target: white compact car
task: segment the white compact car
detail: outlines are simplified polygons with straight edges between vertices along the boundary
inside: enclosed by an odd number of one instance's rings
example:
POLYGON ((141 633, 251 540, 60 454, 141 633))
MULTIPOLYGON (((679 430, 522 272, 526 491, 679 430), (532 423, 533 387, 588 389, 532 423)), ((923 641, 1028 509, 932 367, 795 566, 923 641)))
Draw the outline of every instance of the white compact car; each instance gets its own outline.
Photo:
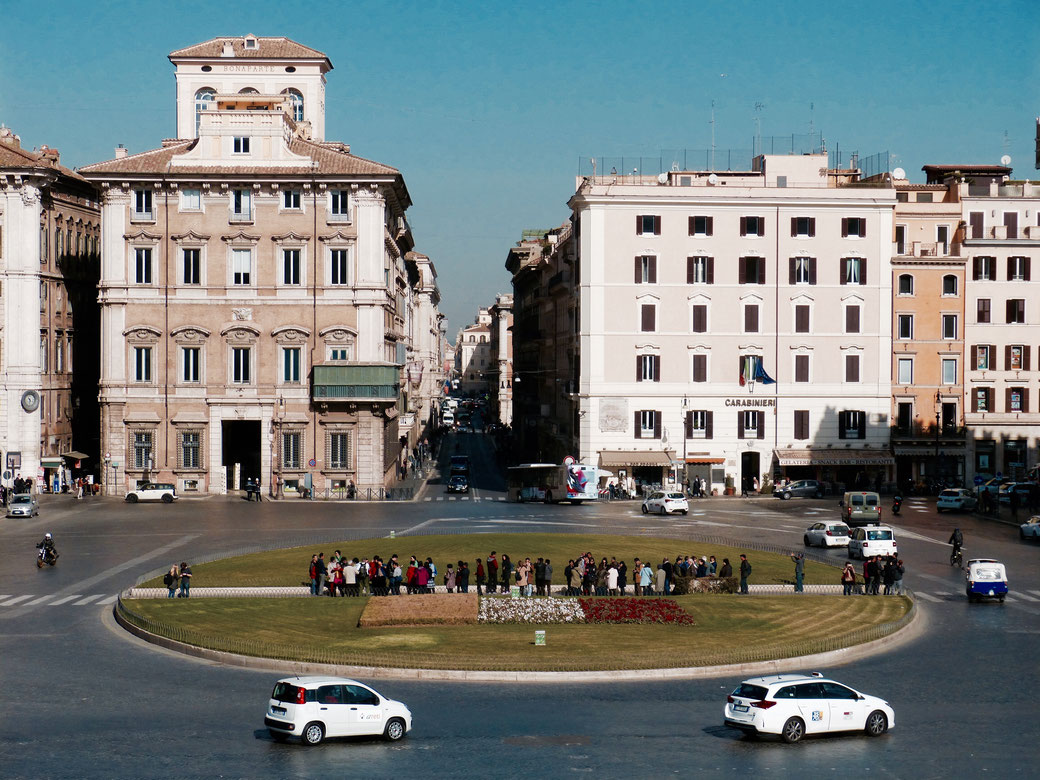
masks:
POLYGON ((807 528, 803 537, 804 545, 809 546, 820 546, 824 547, 841 546, 848 547, 850 529, 845 523, 829 521, 815 523, 807 528))
POLYGON ((652 513, 669 514, 677 511, 685 516, 688 512, 688 500, 681 492, 673 491, 655 491, 642 502, 642 510, 643 514, 652 513))
POLYGON ((850 557, 859 557, 864 559, 877 555, 886 556, 898 554, 897 546, 893 529, 889 527, 880 525, 852 529, 848 544, 850 557))
POLYGON ((1028 522, 1020 525, 1020 536, 1021 540, 1032 539, 1036 540, 1040 539, 1040 516, 1032 516, 1028 522))
POLYGON ((871 736, 879 736, 895 725, 894 711, 887 702, 879 698, 863 694, 840 683, 824 678, 818 672, 810 675, 784 674, 745 680, 728 696, 724 711, 724 724, 753 735, 764 734, 779 735, 787 743, 799 742, 805 735, 851 731, 862 731, 871 736))
POLYGON ((975 495, 969 490, 962 488, 942 490, 937 499, 936 507, 938 512, 947 511, 966 511, 974 509, 977 503, 975 495))
POLYGON ((264 722, 274 740, 281 741, 291 736, 298 736, 305 745, 317 745, 327 737, 356 736, 382 736, 391 741, 399 741, 411 728, 411 713, 404 703, 383 697, 373 689, 353 679, 315 676, 283 678, 276 683, 270 698, 264 722))
POLYGON ((179 497, 176 494, 174 485, 167 483, 148 483, 130 491, 125 496, 126 501, 132 503, 136 503, 140 501, 161 501, 165 503, 171 503, 179 497))

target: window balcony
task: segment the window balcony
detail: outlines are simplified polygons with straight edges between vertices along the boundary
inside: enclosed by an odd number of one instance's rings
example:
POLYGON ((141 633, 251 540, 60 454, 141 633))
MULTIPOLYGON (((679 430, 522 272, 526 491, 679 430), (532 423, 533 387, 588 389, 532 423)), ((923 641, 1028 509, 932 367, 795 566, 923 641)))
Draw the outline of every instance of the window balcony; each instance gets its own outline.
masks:
POLYGON ((344 365, 323 364, 313 366, 312 402, 358 401, 387 401, 396 402, 400 393, 400 370, 399 366, 386 364, 344 365))
POLYGON ((253 212, 250 209, 249 211, 237 212, 231 212, 229 218, 229 223, 242 224, 252 224, 254 220, 253 212))
POLYGON ((131 222, 142 222, 155 223, 155 211, 143 211, 131 210, 131 222))

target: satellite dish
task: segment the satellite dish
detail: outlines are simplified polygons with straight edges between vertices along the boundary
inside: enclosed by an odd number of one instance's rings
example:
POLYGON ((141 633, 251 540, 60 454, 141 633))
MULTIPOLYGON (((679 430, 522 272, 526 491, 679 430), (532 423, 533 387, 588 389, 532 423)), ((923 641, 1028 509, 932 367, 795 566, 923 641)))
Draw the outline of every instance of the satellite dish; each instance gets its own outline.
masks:
POLYGON ((719 178, 716 173, 711 173, 708 177, 708 183, 711 185, 715 185, 719 182, 719 178))
POLYGON ((906 173, 904 169, 900 167, 896 167, 892 172, 892 176, 897 179, 906 179, 906 173))
POLYGON ((668 173, 662 173, 657 176, 659 184, 666 184, 668 180, 668 173))
POLYGON ((1005 166, 1010 165, 1011 161, 1011 157, 1005 153, 1000 159, 1001 164, 1005 166))

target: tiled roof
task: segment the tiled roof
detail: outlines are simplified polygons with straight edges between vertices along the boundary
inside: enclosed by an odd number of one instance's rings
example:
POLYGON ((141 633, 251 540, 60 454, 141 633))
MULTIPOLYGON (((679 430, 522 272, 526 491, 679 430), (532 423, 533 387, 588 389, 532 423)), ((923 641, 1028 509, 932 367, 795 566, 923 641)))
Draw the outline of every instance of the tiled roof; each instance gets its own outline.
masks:
POLYGON ((79 172, 84 175, 98 173, 165 173, 173 156, 185 152, 195 144, 195 139, 186 139, 176 145, 165 146, 161 148, 130 155, 125 157, 92 164, 80 167, 79 172))
POLYGON ((0 141, 0 169, 15 168, 44 168, 57 171, 62 174, 83 181, 82 177, 74 171, 64 166, 47 156, 41 151, 30 151, 8 143, 0 141))
POLYGON ((329 61, 326 53, 310 48, 284 37, 256 37, 257 49, 245 49, 245 36, 228 36, 216 38, 169 53, 169 59, 180 58, 220 58, 223 52, 225 42, 231 42, 235 58, 270 59, 319 59, 329 61))

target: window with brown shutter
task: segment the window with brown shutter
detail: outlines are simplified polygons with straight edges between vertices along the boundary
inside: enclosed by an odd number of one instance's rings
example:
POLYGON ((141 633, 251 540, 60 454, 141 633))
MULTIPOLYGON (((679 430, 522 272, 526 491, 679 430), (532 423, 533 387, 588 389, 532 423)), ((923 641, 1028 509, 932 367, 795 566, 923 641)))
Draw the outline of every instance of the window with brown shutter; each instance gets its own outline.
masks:
POLYGON ((685 438, 689 439, 693 437, 693 411, 687 411, 685 419, 685 438))
POLYGON ((857 305, 851 305, 846 307, 846 328, 845 326, 846 333, 860 333, 860 307, 857 305))
POLYGON ((809 382, 809 355, 795 355, 795 382, 804 383, 809 382))
POLYGON ((709 236, 713 235, 713 217, 707 216, 691 216, 689 219, 689 235, 692 236, 698 235, 709 236))
POLYGON ((654 355, 652 363, 653 363, 653 382, 660 382, 661 378, 661 357, 658 355, 654 355))
POLYGON ((705 428, 705 438, 709 439, 713 439, 713 411, 707 411, 705 417, 706 415, 705 428))
POLYGON ((859 258, 859 264, 860 268, 859 273, 859 285, 867 285, 867 258, 859 258))
POLYGON ((1003 215, 1004 224, 1007 229, 1007 239, 1018 239, 1018 212, 1005 212, 1003 215))
POLYGON ((744 257, 738 258, 738 284, 746 284, 748 276, 747 272, 748 270, 748 258, 744 257))
POLYGON ((662 413, 658 411, 654 411, 654 439, 661 439, 662 419, 662 413))
POLYGON ((634 438, 638 439, 642 438, 641 411, 634 411, 634 438))
POLYGON ((791 217, 791 235, 794 237, 813 237, 815 234, 815 218, 811 217, 791 217))
POLYGON ((1022 369, 1020 370, 1029 371, 1030 369, 1030 357, 1031 347, 1025 344, 1022 348, 1022 369))
POLYGON ((810 329, 810 307, 807 305, 796 305, 795 310, 795 333, 809 333, 810 329))
POLYGON ((757 333, 759 328, 759 307, 756 305, 744 305, 744 329, 746 333, 757 333))
POLYGON ((991 303, 990 299, 983 299, 981 298, 977 300, 977 323, 989 323, 991 320, 991 303))
POLYGON ((643 304, 641 307, 641 332, 655 332, 656 307, 655 304, 643 304))
POLYGON ((698 304, 693 306, 692 329, 693 333, 702 333, 707 332, 707 306, 698 304))
POLYGON ((755 259, 757 268, 757 283, 761 285, 766 284, 766 278, 765 259, 760 257, 755 259))
POLYGON ((855 383, 860 381, 860 355, 846 355, 845 362, 845 381, 851 383, 855 383))
POLYGON ((738 410, 737 415, 738 429, 737 434, 739 439, 744 439, 745 433, 744 412, 738 410))
POLYGON ((760 237, 764 235, 764 218, 757 216, 746 216, 740 218, 740 236, 758 236, 760 237))
POLYGON ((765 414, 761 411, 755 411, 757 430, 757 439, 765 439, 765 414))
POLYGON ((643 365, 644 355, 636 355, 636 364, 635 368, 636 380, 638 382, 643 382, 643 365))
POLYGON ((797 440, 807 440, 809 437, 809 410, 794 410, 794 438, 797 440))
POLYGON ((695 383, 702 383, 707 381, 707 355, 703 354, 695 354, 693 357, 693 376, 692 381, 695 383))
POLYGON ((970 212, 969 219, 972 238, 979 239, 983 238, 984 228, 984 212, 970 212))
POLYGON ((661 217, 656 215, 637 215, 636 220, 636 231, 637 235, 660 235, 661 231, 661 217))

